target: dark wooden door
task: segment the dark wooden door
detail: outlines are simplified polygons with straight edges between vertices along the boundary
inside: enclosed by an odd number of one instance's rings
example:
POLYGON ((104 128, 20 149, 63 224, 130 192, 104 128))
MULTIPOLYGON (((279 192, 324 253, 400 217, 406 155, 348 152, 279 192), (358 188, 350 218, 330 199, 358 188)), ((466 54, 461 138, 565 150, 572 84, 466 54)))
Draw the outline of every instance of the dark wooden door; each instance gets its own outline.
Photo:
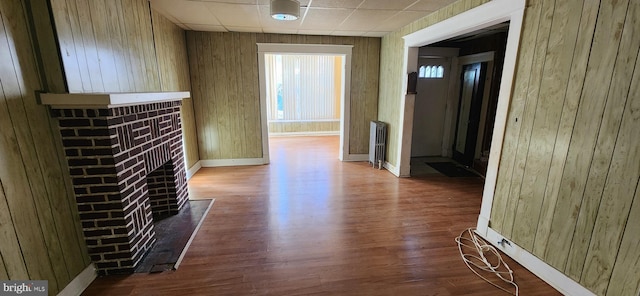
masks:
POLYGON ((461 84, 455 137, 453 148, 453 158, 460 163, 468 166, 472 165, 475 154, 482 105, 482 101, 484 90, 484 85, 487 63, 475 63, 473 64, 464 65, 461 77, 461 84))

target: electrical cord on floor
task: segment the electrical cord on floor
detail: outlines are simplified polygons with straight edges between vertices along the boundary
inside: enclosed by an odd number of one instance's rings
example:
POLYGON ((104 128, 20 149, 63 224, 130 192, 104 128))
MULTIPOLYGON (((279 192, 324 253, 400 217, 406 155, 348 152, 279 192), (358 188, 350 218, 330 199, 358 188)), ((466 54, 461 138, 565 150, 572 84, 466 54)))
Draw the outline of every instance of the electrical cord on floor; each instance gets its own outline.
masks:
POLYGON ((474 232, 474 228, 469 228, 462 232, 455 240, 458 244, 458 248, 461 256, 467 267, 479 277, 496 287, 510 294, 518 296, 519 292, 518 286, 514 281, 513 272, 502 258, 497 249, 488 243, 474 232), (494 274, 501 280, 515 287, 515 293, 499 285, 483 276, 473 267, 477 268, 478 270, 494 274), (498 261, 494 263, 490 262, 486 255, 493 255, 498 261), (463 248, 468 249, 468 253, 463 252, 463 248))

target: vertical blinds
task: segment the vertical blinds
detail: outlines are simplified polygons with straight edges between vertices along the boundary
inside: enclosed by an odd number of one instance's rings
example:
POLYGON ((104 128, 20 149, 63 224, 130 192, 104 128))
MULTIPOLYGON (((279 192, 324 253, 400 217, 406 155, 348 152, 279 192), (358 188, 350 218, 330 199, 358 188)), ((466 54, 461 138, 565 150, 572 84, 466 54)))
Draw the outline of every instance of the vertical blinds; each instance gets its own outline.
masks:
POLYGON ((315 55, 281 55, 267 54, 265 56, 267 91, 268 120, 300 121, 339 120, 339 106, 341 91, 341 80, 335 77, 341 75, 341 56, 315 55))

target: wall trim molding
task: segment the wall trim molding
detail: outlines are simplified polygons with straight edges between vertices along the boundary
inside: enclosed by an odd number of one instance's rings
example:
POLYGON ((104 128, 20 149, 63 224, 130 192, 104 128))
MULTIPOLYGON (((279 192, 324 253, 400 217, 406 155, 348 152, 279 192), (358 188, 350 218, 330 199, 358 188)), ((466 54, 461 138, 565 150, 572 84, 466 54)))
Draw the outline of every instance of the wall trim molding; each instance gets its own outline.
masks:
POLYGON ((265 54, 270 53, 286 53, 309 54, 328 54, 341 55, 345 57, 343 62, 344 70, 342 93, 343 93, 340 104, 341 113, 340 118, 340 145, 339 158, 342 162, 349 153, 350 133, 350 116, 351 96, 352 50, 354 45, 314 44, 265 43, 256 43, 258 50, 258 62, 260 97, 261 119, 262 135, 263 157, 266 161, 265 163, 269 163, 269 156, 267 111, 266 94, 265 63, 265 54))
POLYGON ((398 168, 387 161, 383 164, 383 167, 389 171, 391 173, 397 177, 402 177, 398 168))
POLYGON ((187 169, 186 174, 186 179, 188 180, 199 171, 202 167, 201 161, 197 161, 192 167, 187 169))
POLYGON ((347 156, 346 154, 342 161, 349 162, 355 162, 368 161, 369 159, 369 155, 367 154, 348 154, 347 156))
POLYGON ((269 163, 263 158, 242 158, 240 159, 218 159, 200 160, 201 167, 216 167, 237 166, 244 166, 259 165, 263 165, 269 163))
POLYGON ((97 274, 96 269, 94 263, 91 263, 81 272, 62 290, 56 295, 61 296, 78 296, 97 278, 97 274))
POLYGON ((595 294, 579 284, 572 279, 535 256, 513 242, 509 241, 510 245, 496 243, 506 238, 501 235, 496 231, 489 227, 486 233, 476 231, 478 234, 501 251, 523 266, 564 295, 595 296, 595 294))

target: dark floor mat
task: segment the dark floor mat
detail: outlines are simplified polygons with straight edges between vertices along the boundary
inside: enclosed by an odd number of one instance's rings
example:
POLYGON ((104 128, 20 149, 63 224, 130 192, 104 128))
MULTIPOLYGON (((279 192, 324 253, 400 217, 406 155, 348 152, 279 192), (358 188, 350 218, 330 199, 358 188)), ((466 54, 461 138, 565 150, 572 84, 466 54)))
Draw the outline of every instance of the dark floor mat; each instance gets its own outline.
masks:
POLYGON ((479 176, 475 173, 466 169, 466 168, 458 164, 451 162, 426 162, 426 164, 430 166, 439 172, 449 177, 477 177, 479 176))
POLYGON ((167 217, 159 221, 155 222, 154 226, 156 235, 156 242, 152 248, 138 265, 135 271, 137 273, 154 273, 174 269, 175 264, 179 258, 197 227, 200 222, 204 217, 213 200, 210 199, 206 200, 192 200, 188 201, 178 214, 167 217))

